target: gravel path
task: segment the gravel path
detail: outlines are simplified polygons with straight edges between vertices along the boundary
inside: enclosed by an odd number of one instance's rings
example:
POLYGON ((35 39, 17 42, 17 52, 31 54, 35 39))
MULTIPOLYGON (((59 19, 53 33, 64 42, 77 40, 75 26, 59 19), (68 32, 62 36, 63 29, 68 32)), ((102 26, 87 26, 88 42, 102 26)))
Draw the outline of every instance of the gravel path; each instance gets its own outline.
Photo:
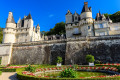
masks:
POLYGON ((17 76, 16 72, 3 72, 1 76, 0 75, 0 80, 19 80, 15 77, 17 76))

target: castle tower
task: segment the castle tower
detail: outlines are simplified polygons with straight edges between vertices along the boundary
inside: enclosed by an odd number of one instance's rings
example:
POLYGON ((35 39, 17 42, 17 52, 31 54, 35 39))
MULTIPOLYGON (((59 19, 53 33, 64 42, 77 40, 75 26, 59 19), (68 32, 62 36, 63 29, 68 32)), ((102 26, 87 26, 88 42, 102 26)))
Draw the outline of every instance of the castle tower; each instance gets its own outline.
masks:
POLYGON ((3 43, 15 43, 15 37, 16 29, 15 31, 16 27, 16 24, 14 20, 12 12, 9 12, 8 18, 6 22, 6 27, 3 31, 3 43))
POLYGON ((71 23, 73 22, 72 15, 72 14, 69 9, 66 15, 66 24, 71 23))
POLYGON ((39 23, 36 28, 36 31, 39 32, 40 32, 40 28, 39 23))
POLYGON ((33 29, 33 20, 31 14, 29 12, 29 14, 26 18, 25 16, 24 24, 24 28, 29 28, 33 29))
POLYGON ((83 19, 92 18, 92 12, 91 7, 88 7, 88 2, 84 2, 84 5, 80 16, 82 20, 83 19))

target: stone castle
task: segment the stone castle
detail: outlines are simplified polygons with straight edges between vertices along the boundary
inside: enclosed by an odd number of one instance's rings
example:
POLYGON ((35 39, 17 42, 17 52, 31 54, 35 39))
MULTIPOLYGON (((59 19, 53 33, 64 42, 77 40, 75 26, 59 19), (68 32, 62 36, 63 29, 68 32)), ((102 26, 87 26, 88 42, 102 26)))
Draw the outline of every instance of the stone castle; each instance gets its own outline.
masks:
POLYGON ((88 3, 86 2, 85 1, 82 11, 81 15, 77 14, 78 13, 72 14, 68 9, 68 13, 66 15, 66 26, 65 24, 66 30, 66 38, 61 39, 58 37, 51 37, 56 39, 54 40, 44 40, 41 38, 40 31, 40 27, 38 24, 36 28, 34 27, 33 26, 33 21, 31 15, 26 16, 22 19, 19 19, 17 23, 15 23, 12 12, 9 12, 8 18, 6 23, 6 27, 3 31, 3 44, 0 44, 0 58, 2 58, 1 66, 2 65, 13 64, 15 65, 20 64, 18 65, 25 64, 56 64, 55 61, 58 56, 62 57, 63 61, 63 64, 69 65, 70 64, 81 64, 85 65, 86 64, 85 57, 87 54, 92 54, 95 58, 95 60, 98 60, 103 62, 104 63, 119 63, 120 61, 120 35, 120 23, 112 23, 112 22, 109 17, 107 18, 99 12, 100 13, 97 13, 96 19, 92 19, 92 12, 91 7, 88 7, 88 3))
POLYGON ((36 28, 34 27, 33 26, 33 20, 31 14, 27 15, 29 16, 24 16, 24 18, 22 19, 20 18, 17 23, 15 23, 12 12, 9 12, 8 18, 6 22, 6 27, 3 31, 3 43, 12 43, 27 42, 34 41, 38 41, 42 40, 40 33, 40 28, 39 23, 36 28))
POLYGON ((69 9, 66 15, 66 37, 69 38, 81 37, 88 36, 99 36, 112 35, 116 35, 120 34, 120 23, 112 23, 112 21, 108 16, 107 18, 99 12, 98 14, 97 12, 96 19, 93 19, 92 15, 92 11, 91 7, 88 7, 88 2, 84 2, 84 5, 80 15, 75 11, 75 12, 76 13, 72 14, 69 9))

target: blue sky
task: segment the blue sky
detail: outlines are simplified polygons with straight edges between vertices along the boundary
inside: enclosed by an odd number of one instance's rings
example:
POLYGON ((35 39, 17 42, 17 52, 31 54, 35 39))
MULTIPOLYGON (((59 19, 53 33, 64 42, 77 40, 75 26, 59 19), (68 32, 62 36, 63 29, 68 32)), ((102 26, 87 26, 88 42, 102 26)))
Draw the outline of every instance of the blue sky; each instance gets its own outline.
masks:
MULTIPOLYGON (((23 18, 25 16, 23 15, 28 15, 29 13, 30 12, 34 21, 34 25, 36 26, 39 22, 41 29, 41 31, 49 31, 49 29, 54 27, 56 23, 64 21, 65 23, 65 13, 66 15, 68 8, 73 14, 76 10, 80 15, 84 2, 84 0, 1 0, 0 3, 0 26, 4 28, 5 28, 5 26, 6 20, 8 16, 8 12, 11 11, 13 12, 13 15, 16 22, 18 21, 19 17, 23 18)), ((101 13, 107 13, 112 14, 118 11, 120 11, 120 0, 85 0, 88 1, 89 6, 93 7, 92 8, 93 16, 94 19, 96 15, 96 13, 98 13, 100 9, 101 13)))

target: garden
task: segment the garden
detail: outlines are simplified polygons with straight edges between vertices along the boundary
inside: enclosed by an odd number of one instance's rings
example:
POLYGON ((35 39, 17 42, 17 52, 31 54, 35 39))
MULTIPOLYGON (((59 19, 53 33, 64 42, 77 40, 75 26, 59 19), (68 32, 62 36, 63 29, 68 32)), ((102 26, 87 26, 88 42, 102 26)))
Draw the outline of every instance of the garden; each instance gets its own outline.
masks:
MULTIPOLYGON (((3 72, 17 72, 17 78, 20 80, 119 80, 120 78, 119 71, 120 73, 120 65, 119 63, 109 64, 111 63, 101 64, 96 64, 94 65, 95 60, 94 57, 95 56, 89 55, 86 56, 86 61, 87 61, 89 65, 85 66, 74 64, 76 65, 62 65, 61 62, 62 64, 62 59, 61 57, 57 57, 56 64, 58 65, 46 65, 48 64, 44 65, 11 65, 9 64, 5 66, 1 66, 0 69, 0 75, 3 72)), ((98 63, 100 62, 98 61, 97 61, 98 63)))

